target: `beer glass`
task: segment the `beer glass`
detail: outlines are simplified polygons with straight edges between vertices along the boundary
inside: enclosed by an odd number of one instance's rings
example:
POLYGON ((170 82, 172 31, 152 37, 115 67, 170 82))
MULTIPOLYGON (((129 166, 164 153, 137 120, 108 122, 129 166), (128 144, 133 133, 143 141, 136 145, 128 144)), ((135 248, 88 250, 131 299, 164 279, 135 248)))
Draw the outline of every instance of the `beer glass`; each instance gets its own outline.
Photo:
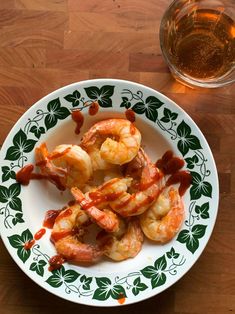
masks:
POLYGON ((160 29, 160 42, 163 55, 174 77, 186 85, 213 88, 220 87, 235 82, 235 0, 225 1, 227 0, 176 0, 169 6, 162 19, 160 29))

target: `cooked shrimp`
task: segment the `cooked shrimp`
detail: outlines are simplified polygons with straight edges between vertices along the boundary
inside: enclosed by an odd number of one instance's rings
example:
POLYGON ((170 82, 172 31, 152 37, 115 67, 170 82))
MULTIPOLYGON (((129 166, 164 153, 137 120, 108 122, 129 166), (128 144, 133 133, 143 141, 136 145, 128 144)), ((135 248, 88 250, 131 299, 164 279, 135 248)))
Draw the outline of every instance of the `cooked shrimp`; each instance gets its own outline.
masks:
POLYGON ((117 235, 108 233, 102 233, 98 236, 97 240, 101 243, 102 251, 103 249, 104 254, 113 260, 117 261, 121 261, 126 259, 135 257, 138 254, 142 247, 143 239, 143 233, 141 229, 138 221, 136 218, 132 218, 127 224, 127 226, 124 226, 124 231, 122 227, 122 232, 119 232, 117 235))
POLYGON ((151 177, 155 175, 151 172, 150 171, 154 172, 156 167, 152 164, 150 159, 143 149, 144 148, 140 148, 135 158, 130 162, 124 166, 124 172, 125 176, 131 177, 133 179, 129 190, 133 193, 138 191, 140 187, 140 183, 145 184, 146 180, 150 179, 151 181, 151 177))
POLYGON ((71 193, 72 193, 75 199, 92 220, 97 223, 100 227, 108 232, 116 232, 119 228, 119 219, 117 215, 111 210, 107 208, 101 209, 100 210, 97 206, 101 203, 103 208, 106 204, 107 206, 107 201, 100 193, 96 191, 83 194, 82 191, 75 187, 71 189, 71 193), (95 195, 92 198, 91 195, 95 195))
POLYGON ((81 147, 88 152, 91 157, 92 161, 93 169, 108 169, 110 166, 110 164, 122 165, 130 161, 135 157, 138 152, 140 145, 141 139, 141 135, 137 128, 129 121, 124 119, 108 119, 99 122, 92 126, 84 136, 81 142, 81 147))
POLYGON ((145 235, 150 239, 161 243, 165 243, 171 240, 176 234, 179 230, 181 226, 185 216, 184 206, 181 198, 178 192, 179 191, 172 187, 171 188, 163 190, 154 204, 144 213, 140 217, 140 221, 141 227, 145 235))
POLYGON ((147 164, 148 157, 147 156, 142 148, 140 148, 137 154, 133 160, 125 165, 123 168, 124 168, 124 172, 125 176, 129 176, 133 178, 133 182, 137 183, 141 180, 142 173, 144 168, 147 164))
POLYGON ((51 235, 51 239, 54 244, 57 251, 60 254, 68 260, 76 263, 83 262, 96 262, 103 253, 98 246, 83 243, 79 240, 83 235, 84 231, 81 227, 85 224, 88 223, 89 219, 88 215, 82 210, 78 204, 73 205, 73 206, 65 208, 58 216, 55 221, 53 229, 51 235))
POLYGON ((146 162, 143 168, 140 181, 138 184, 138 188, 134 189, 138 192, 132 193, 127 192, 130 187, 133 179, 129 177, 125 178, 118 178, 108 181, 102 186, 98 188, 100 192, 105 200, 109 200, 109 205, 112 209, 123 217, 139 215, 149 208, 156 199, 161 191, 163 182, 162 181, 163 174, 155 165, 151 163, 147 156, 144 156, 146 162), (119 194, 116 192, 120 192, 119 194))
MULTIPOLYGON (((110 207, 116 212, 122 216, 124 217, 140 215, 141 214, 148 209, 160 193, 160 187, 161 186, 156 183, 154 183, 145 189, 135 193, 131 194, 127 192, 122 193, 118 198, 114 200, 109 202, 110 207)), ((123 179, 119 179, 121 184, 123 179)))
POLYGON ((82 192, 85 193, 96 190, 97 186, 100 186, 105 182, 115 178, 119 178, 123 177, 122 170, 121 172, 121 167, 116 165, 112 165, 115 166, 111 169, 107 170, 99 170, 93 171, 92 177, 89 180, 85 185, 85 186, 81 188, 82 192))
POLYGON ((76 186, 80 187, 84 186, 91 176, 92 172, 92 168, 91 161, 89 156, 82 148, 77 145, 60 145, 55 148, 52 153, 49 154, 45 142, 35 149, 36 157, 36 164, 39 166, 41 173, 47 176, 49 180, 56 184, 59 189, 63 190, 66 188, 71 188, 72 186, 76 186))

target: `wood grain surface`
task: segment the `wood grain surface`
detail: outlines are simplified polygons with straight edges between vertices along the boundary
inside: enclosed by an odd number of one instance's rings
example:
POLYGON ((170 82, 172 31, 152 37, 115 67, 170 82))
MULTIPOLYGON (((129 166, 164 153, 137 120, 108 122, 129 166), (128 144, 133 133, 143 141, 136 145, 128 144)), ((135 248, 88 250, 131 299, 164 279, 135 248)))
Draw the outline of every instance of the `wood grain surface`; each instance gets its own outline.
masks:
POLYGON ((213 234, 205 250, 195 265, 180 281, 158 296, 137 304, 112 309, 94 308, 67 302, 49 293, 30 280, 18 267, 11 258, 8 252, 0 240, 0 314, 23 313, 111 313, 189 313, 229 313, 235 311, 235 134, 235 85, 214 90, 200 89, 190 89, 176 82, 170 74, 161 54, 158 36, 160 19, 171 0, 0 0, 0 145, 20 116, 35 102, 53 90, 76 81, 95 78, 116 78, 127 79, 147 85, 163 93, 178 103, 194 120, 204 134, 212 150, 218 169, 220 184, 220 200, 218 217, 213 234))

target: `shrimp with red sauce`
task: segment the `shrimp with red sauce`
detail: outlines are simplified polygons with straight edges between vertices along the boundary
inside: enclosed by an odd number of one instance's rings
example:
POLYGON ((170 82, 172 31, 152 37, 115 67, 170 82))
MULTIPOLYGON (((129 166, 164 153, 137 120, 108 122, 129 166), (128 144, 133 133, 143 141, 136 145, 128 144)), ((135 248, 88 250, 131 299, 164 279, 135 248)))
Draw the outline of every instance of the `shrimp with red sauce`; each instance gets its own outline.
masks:
POLYGON ((58 145, 50 154, 45 143, 36 148, 36 164, 40 170, 40 175, 46 178, 56 185, 60 190, 70 189, 75 201, 61 211, 55 219, 51 235, 51 240, 54 244, 57 252, 63 258, 74 263, 93 263, 99 260, 104 255, 115 261, 121 261, 135 257, 140 251, 145 237, 158 243, 166 243, 172 239, 180 229, 185 217, 185 211, 182 196, 191 184, 191 174, 181 169, 184 165, 184 160, 174 156, 173 152, 168 151, 154 164, 141 147, 141 135, 139 131, 130 121, 123 119, 108 119, 95 123, 83 136, 80 145, 58 145), (84 239, 87 226, 92 223, 98 226, 99 233, 95 244, 85 243, 84 239), (177 184, 178 189, 173 186, 177 184))
POLYGON ((127 189, 127 185, 125 181, 130 181, 130 179, 122 179, 123 183, 119 185, 119 178, 115 178, 111 180, 104 183, 104 184, 90 192, 87 192, 85 195, 82 191, 75 187, 70 190, 75 199, 94 222, 98 224, 100 227, 108 232, 116 232, 119 228, 119 218, 116 213, 109 209, 109 205, 110 201, 118 197, 127 189))
POLYGON ((51 153, 49 153, 46 144, 42 143, 35 151, 36 164, 40 169, 41 173, 44 175, 61 190, 75 186, 83 187, 90 178, 92 174, 92 168, 91 161, 89 156, 80 146, 76 145, 65 145, 65 144, 57 146, 51 153))
POLYGON ((89 216, 82 210, 78 204, 65 208, 57 217, 55 221, 51 235, 51 239, 55 246, 57 253, 58 253, 68 260, 75 263, 86 262, 93 263, 97 261, 103 254, 102 250, 96 245, 87 244, 82 242, 82 238, 84 234, 83 226, 85 226, 89 221, 89 216))
POLYGON ((145 155, 143 157, 145 161, 141 174, 140 182, 135 187, 135 193, 129 193, 128 189, 131 188, 133 179, 131 177, 119 178, 113 179, 100 186, 97 190, 102 196, 100 199, 100 203, 105 202, 111 207, 113 211, 124 217, 131 216, 136 216, 141 214, 148 209, 158 196, 161 190, 163 182, 162 178, 163 176, 162 172, 152 163, 150 161, 146 154, 141 150, 140 153, 145 155))

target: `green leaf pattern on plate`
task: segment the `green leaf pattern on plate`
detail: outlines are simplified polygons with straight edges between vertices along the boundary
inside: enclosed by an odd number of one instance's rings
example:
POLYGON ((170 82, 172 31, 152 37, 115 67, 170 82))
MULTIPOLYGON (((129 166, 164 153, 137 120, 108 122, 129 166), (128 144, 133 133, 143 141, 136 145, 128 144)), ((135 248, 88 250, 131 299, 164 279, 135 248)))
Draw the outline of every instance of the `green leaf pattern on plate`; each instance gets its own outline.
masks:
POLYGON ((150 120, 154 122, 156 122, 156 121, 158 117, 158 109, 164 104, 159 99, 154 96, 149 96, 144 100, 142 91, 137 91, 136 95, 131 91, 127 89, 126 89, 124 90, 123 90, 122 94, 130 96, 129 97, 129 98, 125 96, 126 97, 122 97, 123 102, 121 103, 120 107, 130 108, 136 113, 141 115, 144 114, 150 120), (131 107, 131 101, 133 101, 134 100, 135 104, 131 107))
POLYGON ((106 277, 101 277, 103 278, 96 278, 96 282, 98 287, 95 291, 93 297, 95 299, 103 301, 107 300, 110 296, 111 297, 114 299, 119 299, 123 297, 126 297, 126 293, 124 288, 122 285, 118 284, 112 284, 111 280, 110 279, 106 277))
POLYGON ((17 249, 17 254, 20 259, 24 264, 28 259, 30 257, 31 251, 30 249, 25 249, 25 247, 24 247, 27 242, 33 239, 32 233, 28 230, 30 229, 26 229, 21 235, 16 235, 16 234, 9 237, 8 238, 9 242, 13 248, 17 249))
POLYGON ((183 121, 178 125, 177 129, 177 133, 179 138, 178 144, 178 148, 179 150, 182 154, 184 156, 188 153, 190 149, 193 150, 197 150, 202 148, 199 140, 197 137, 191 134, 191 128, 187 125, 185 121, 183 121))
POLYGON ((142 274, 147 278, 151 279, 151 284, 152 288, 155 288, 162 285, 166 282, 166 275, 164 272, 164 271, 166 268, 167 264, 165 256, 162 256, 155 261, 154 266, 148 266, 141 270, 142 274))
POLYGON ((30 266, 30 270, 35 271, 36 271, 36 272, 39 276, 43 277, 44 273, 44 267, 47 263, 43 260, 39 260, 38 262, 33 262, 30 266))
POLYGON ((24 131, 20 129, 16 134, 13 139, 13 145, 8 148, 5 159, 7 160, 14 161, 22 159, 22 157, 24 153, 28 153, 32 151, 36 143, 36 141, 31 139, 27 139, 27 137, 24 131))
POLYGON ((135 296, 139 294, 142 291, 146 290, 148 287, 145 283, 141 282, 141 278, 139 277, 138 277, 133 281, 133 285, 132 292, 135 296))
MULTIPOLYGON (((187 218, 182 229, 177 237, 177 241, 183 245, 193 254, 197 251, 201 240, 205 235, 207 228, 206 220, 210 218, 210 201, 213 191, 210 176, 211 172, 207 168, 207 163, 200 140, 194 135, 186 120, 180 120, 178 113, 171 110, 157 97, 150 95, 145 95, 141 90, 135 91, 123 88, 120 97, 120 108, 131 109, 138 115, 143 115, 165 133, 171 140, 175 141, 180 152, 185 159, 187 168, 191 171, 193 180, 190 189, 190 203, 187 218), (209 200, 203 203, 200 201, 202 197, 209 200)), ((89 297, 102 302, 110 298, 116 300, 123 298, 127 298, 131 295, 136 296, 148 289, 155 289, 165 284, 170 276, 174 276, 180 267, 185 263, 186 259, 175 251, 173 247, 163 255, 157 258, 153 265, 149 265, 138 271, 130 273, 122 278, 117 277, 113 280, 106 277, 89 277, 74 270, 68 269, 64 266, 48 275, 49 256, 40 250, 40 245, 36 243, 31 249, 25 250, 24 246, 26 242, 32 240, 33 236, 28 228, 21 235, 13 234, 8 237, 10 245, 17 250, 17 255, 23 263, 28 263, 29 270, 44 278, 46 283, 56 289, 64 287, 66 294, 74 293, 81 297, 89 297)), ((5 228, 14 230, 15 224, 25 224, 20 197, 21 187, 15 180, 16 173, 28 160, 27 156, 34 148, 37 142, 45 133, 59 122, 67 118, 74 109, 87 111, 93 102, 97 101, 102 108, 112 108, 112 98, 116 86, 106 85, 100 87, 92 86, 73 91, 64 97, 53 99, 47 103, 44 110, 38 109, 33 117, 28 119, 24 127, 16 132, 12 140, 12 144, 8 149, 5 156, 6 164, 1 167, 1 177, 4 184, 0 186, 0 199, 1 205, 0 212, 5 228)))
POLYGON ((71 103, 73 107, 77 107, 79 105, 80 101, 79 98, 80 100, 81 95, 79 91, 75 90, 73 93, 68 95, 64 97, 64 99, 71 103))
POLYGON ((100 106, 105 108, 110 107, 112 107, 112 101, 111 96, 113 95, 114 91, 114 86, 107 85, 100 88, 93 86, 85 88, 86 93, 88 97, 94 101, 98 101, 98 102, 100 106))
POLYGON ((11 169, 11 168, 7 166, 4 166, 1 168, 2 172, 2 182, 8 181, 10 179, 15 179, 16 177, 16 175, 14 171, 12 170, 11 169))
POLYGON ((208 226, 199 224, 198 225, 194 225, 190 230, 182 230, 179 234, 177 238, 178 241, 182 243, 185 243, 188 250, 192 252, 193 253, 198 249, 199 245, 199 239, 203 237, 205 235, 206 227, 208 226))
POLYGON ((36 125, 34 125, 30 128, 30 132, 34 134, 37 139, 39 139, 43 133, 44 135, 45 133, 45 129, 46 128, 42 127, 36 125))
POLYGON ((17 183, 13 183, 8 188, 5 186, 0 186, 0 202, 3 206, 0 209, 0 215, 3 215, 4 219, 4 226, 7 228, 11 228, 18 223, 24 222, 23 218, 22 209, 22 204, 21 200, 18 196, 20 195, 21 189, 21 185, 17 183), (16 213, 16 212, 20 212, 21 213, 16 213))
POLYGON ((62 267, 56 270, 52 271, 52 275, 46 280, 47 283, 56 288, 60 287, 63 283, 71 283, 75 281, 79 276, 79 275, 76 271, 72 270, 65 270, 64 266, 62 266, 62 267))

